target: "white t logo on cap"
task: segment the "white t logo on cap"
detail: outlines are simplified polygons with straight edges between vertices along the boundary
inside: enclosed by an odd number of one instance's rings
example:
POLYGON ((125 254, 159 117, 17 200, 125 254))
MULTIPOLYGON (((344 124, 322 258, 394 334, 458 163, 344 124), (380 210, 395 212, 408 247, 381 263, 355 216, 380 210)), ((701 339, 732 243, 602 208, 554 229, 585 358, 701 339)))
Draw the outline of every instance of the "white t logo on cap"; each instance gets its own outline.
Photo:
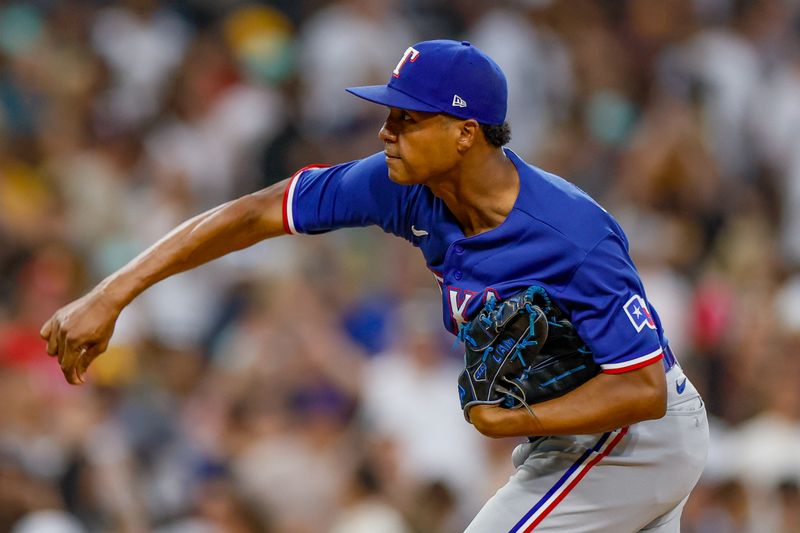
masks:
POLYGON ((400 71, 404 64, 408 61, 414 62, 418 57, 420 53, 419 51, 410 46, 406 50, 403 55, 403 56, 393 71, 393 77, 398 78, 400 75, 400 71))
POLYGON ((454 107, 459 107, 466 108, 467 104, 465 100, 458 95, 454 95, 452 103, 453 108, 454 107))

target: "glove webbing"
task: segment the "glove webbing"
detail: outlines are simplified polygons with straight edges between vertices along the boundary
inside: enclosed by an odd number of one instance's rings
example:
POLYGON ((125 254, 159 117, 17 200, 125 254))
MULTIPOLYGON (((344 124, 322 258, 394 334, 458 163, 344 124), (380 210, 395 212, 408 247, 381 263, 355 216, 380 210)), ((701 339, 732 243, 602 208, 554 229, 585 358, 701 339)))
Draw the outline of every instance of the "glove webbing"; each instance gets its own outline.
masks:
MULTIPOLYGON (((530 303, 526 303, 525 308, 528 313, 529 325, 527 335, 517 343, 511 359, 519 358, 520 363, 525 367, 530 368, 523 357, 522 352, 526 347, 538 345, 538 341, 530 340, 535 337, 535 319, 537 315, 530 303)), ((492 322, 490 318, 490 313, 494 311, 496 306, 496 298, 490 298, 486 302, 479 315, 482 323, 487 327, 491 326, 492 322)), ((533 286, 526 291, 526 300, 532 300, 534 293, 538 292, 546 299, 547 303, 546 308, 543 310, 547 316, 550 312, 551 304, 549 297, 541 287, 533 286)), ((459 328, 457 339, 474 347, 477 347, 477 342, 471 337, 467 331, 467 323, 462 323, 459 328)), ((482 362, 485 363, 488 357, 494 350, 494 346, 490 345, 482 352, 482 362)))
MULTIPOLYGON (((528 302, 533 301, 534 296, 537 294, 543 299, 545 303, 542 309, 547 319, 548 326, 562 328, 565 326, 556 322, 553 318, 553 312, 552 301, 546 291, 539 285, 528 287, 525 298, 528 302)), ((518 395, 502 386, 499 390, 507 395, 503 403, 504 407, 512 407, 515 399, 526 408, 531 415, 535 416, 529 405, 518 395)), ((534 335, 534 311, 530 303, 526 303, 525 307, 528 312, 531 323, 529 336, 521 342, 518 348, 520 350, 527 346, 536 345, 536 341, 529 342, 530 337, 534 335)), ((524 360, 520 357, 522 364, 526 366, 520 379, 525 381, 533 367, 525 364, 524 360)), ((503 377, 507 382, 507 378, 503 377)))

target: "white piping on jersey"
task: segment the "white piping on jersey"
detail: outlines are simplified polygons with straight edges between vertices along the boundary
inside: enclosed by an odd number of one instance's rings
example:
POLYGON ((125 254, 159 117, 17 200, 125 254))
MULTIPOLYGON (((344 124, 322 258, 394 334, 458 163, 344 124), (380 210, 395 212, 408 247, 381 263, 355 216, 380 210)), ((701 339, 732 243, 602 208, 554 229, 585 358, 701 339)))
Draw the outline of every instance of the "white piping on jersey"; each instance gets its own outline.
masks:
POLYGON ((294 224, 293 213, 293 200, 295 192, 295 188, 299 177, 303 170, 300 170, 291 177, 288 192, 286 196, 286 207, 285 205, 286 213, 287 225, 292 235, 296 235, 298 233, 294 224))
POLYGON ((601 368, 604 370, 617 370, 638 365, 662 355, 663 350, 660 346, 657 350, 643 356, 630 360, 618 363, 601 364, 601 368))

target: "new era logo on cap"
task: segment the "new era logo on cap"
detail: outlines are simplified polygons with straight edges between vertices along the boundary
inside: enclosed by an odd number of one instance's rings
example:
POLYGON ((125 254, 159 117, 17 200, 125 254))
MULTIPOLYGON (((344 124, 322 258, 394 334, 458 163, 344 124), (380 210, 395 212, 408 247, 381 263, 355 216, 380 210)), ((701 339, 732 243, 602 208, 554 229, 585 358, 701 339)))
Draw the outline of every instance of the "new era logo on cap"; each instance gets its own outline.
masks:
POLYGON ((507 85, 505 77, 499 66, 483 52, 466 41, 435 40, 421 42, 407 48, 392 72, 387 84, 383 85, 347 88, 348 92, 370 101, 390 107, 432 113, 445 113, 464 119, 474 119, 483 124, 503 124, 507 109, 507 85))

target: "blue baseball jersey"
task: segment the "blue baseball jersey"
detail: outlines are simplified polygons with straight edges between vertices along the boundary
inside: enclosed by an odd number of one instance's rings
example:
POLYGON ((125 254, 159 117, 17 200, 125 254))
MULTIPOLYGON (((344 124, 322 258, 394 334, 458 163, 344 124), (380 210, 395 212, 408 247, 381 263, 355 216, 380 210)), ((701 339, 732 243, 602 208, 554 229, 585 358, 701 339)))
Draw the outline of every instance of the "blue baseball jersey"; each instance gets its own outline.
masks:
POLYGON ((640 277, 629 254, 627 237, 615 219, 577 186, 527 163, 506 148, 506 156, 514 163, 520 178, 520 191, 512 209, 502 224, 484 233, 467 237, 445 203, 423 185, 403 186, 390 181, 383 153, 336 166, 300 169, 289 181, 284 196, 284 225, 287 233, 318 234, 339 228, 373 225, 402 238, 419 248, 442 291, 444 326, 455 335, 460 324, 476 316, 488 298, 506 298, 534 284, 542 285, 573 323, 605 373, 622 373, 662 360, 667 370, 674 362, 657 313, 648 302, 640 277))

